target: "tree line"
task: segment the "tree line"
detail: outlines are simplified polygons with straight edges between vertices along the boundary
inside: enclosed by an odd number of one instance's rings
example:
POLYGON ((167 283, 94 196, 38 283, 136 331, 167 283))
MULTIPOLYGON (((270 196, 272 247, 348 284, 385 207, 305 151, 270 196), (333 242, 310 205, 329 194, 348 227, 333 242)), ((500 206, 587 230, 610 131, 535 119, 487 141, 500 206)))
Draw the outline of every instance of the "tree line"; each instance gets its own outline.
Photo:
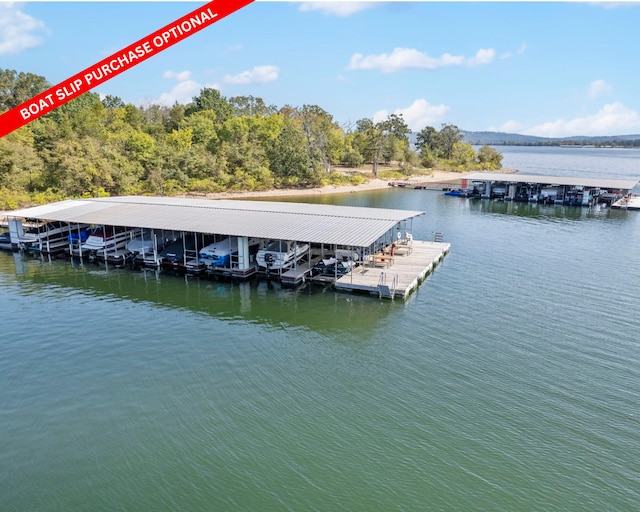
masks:
MULTIPOLYGON (((402 116, 391 114, 382 122, 362 118, 352 126, 340 126, 329 113, 316 105, 275 107, 254 96, 225 97, 217 89, 205 88, 186 105, 177 103, 169 107, 154 104, 138 107, 113 96, 104 97, 88 92, 0 139, 0 208, 10 209, 25 204, 43 203, 70 197, 91 197, 113 195, 165 195, 229 191, 256 191, 277 188, 308 187, 331 183, 358 182, 365 180, 362 173, 345 174, 337 171, 343 168, 362 168, 370 165, 373 176, 380 176, 380 165, 392 166, 396 171, 407 175, 430 168, 461 170, 501 168, 502 155, 487 146, 476 152, 471 145, 462 142, 462 134, 456 126, 445 124, 438 130, 430 126, 419 132, 413 148, 410 139, 411 132, 402 116)), ((44 76, 0 69, 0 113, 13 108, 50 87, 44 76)))

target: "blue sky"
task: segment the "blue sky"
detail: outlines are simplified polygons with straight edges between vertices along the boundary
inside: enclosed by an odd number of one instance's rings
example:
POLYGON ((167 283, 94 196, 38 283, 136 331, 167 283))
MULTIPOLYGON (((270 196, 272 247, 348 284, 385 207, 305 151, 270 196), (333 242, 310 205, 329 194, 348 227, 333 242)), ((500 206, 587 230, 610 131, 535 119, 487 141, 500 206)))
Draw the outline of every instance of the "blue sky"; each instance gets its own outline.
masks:
MULTIPOLYGON (((452 123, 465 130, 497 130, 544 136, 601 135, 640 133, 640 4, 623 3, 489 2, 255 2, 94 89, 95 93, 114 95, 135 104, 187 102, 204 87, 217 87, 225 96, 252 95, 277 106, 315 104, 332 114, 337 122, 346 126, 362 118, 384 119, 390 113, 401 113, 414 132, 428 125, 439 128, 442 123, 452 123)), ((0 67, 43 75, 54 85, 193 10, 202 3, 186 2, 0 2, 0 67)))

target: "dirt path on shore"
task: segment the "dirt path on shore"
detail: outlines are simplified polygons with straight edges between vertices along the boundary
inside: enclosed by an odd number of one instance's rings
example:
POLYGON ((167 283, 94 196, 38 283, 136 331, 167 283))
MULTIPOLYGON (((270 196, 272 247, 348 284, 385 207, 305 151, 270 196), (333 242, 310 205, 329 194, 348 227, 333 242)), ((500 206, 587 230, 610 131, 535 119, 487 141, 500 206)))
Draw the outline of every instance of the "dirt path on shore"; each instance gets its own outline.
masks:
MULTIPOLYGON (((275 189, 267 191, 243 192, 242 191, 236 192, 231 191, 218 193, 214 193, 203 195, 209 199, 233 199, 271 197, 289 197, 327 194, 352 193, 373 190, 385 189, 389 187, 389 182, 393 180, 375 178, 358 185, 330 185, 319 187, 304 189, 275 189)), ((457 172, 435 171, 431 174, 425 175, 413 176, 401 181, 412 183, 440 184, 441 183, 456 183, 472 172, 457 172)), ((504 172, 515 172, 511 170, 504 170, 504 172)))

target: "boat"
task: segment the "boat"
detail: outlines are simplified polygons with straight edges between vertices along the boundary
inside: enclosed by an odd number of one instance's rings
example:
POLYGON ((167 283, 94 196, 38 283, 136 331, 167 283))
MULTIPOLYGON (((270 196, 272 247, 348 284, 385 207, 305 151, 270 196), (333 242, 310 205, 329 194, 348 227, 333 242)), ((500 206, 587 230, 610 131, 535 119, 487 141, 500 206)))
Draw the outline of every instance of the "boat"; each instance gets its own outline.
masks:
POLYGON ((68 247, 69 243, 68 237, 69 233, 78 228, 59 221, 38 224, 26 230, 22 235, 18 237, 18 245, 21 250, 39 252, 47 254, 53 254, 58 252, 62 252, 68 247))
POLYGON ((312 276, 340 277, 350 272, 357 264, 355 261, 348 256, 343 257, 330 255, 330 256, 321 259, 313 266, 311 272, 312 276))
POLYGON ((163 250, 164 246, 164 239, 158 236, 151 230, 143 230, 139 236, 127 242, 126 249, 130 254, 131 259, 138 265, 158 266, 159 262, 159 252, 163 250))
POLYGON ((10 232, 5 232, 0 234, 0 250, 13 250, 13 245, 11 241, 10 232))
POLYGON ((186 270, 186 259, 185 255, 192 251, 195 251, 195 241, 193 237, 188 237, 185 239, 179 238, 170 243, 159 253, 158 258, 162 269, 182 272, 186 270))
MULTIPOLYGON (((229 267, 231 264, 231 258, 238 254, 238 237, 227 237, 204 247, 199 252, 199 260, 208 267, 229 267)), ((249 239, 250 253, 254 253, 260 242, 256 239, 249 239)))
POLYGON ((469 197, 469 192, 466 191, 462 189, 457 189, 453 190, 448 190, 444 192, 444 195, 450 196, 461 197, 469 197))
POLYGON ((270 270, 282 270, 287 269, 302 258, 309 251, 309 244, 305 243, 300 243, 292 241, 277 240, 269 243, 266 248, 259 250, 256 256, 257 266, 270 270))
POLYGON ((103 260, 107 260, 109 253, 114 253, 125 248, 127 243, 134 234, 134 230, 122 227, 112 226, 105 226, 95 230, 80 247, 79 253, 83 256, 87 255, 91 258, 103 260))
POLYGON ((134 238, 128 240, 123 248, 112 250, 107 250, 104 255, 104 260, 116 266, 123 266, 130 262, 134 262, 137 258, 143 260, 148 257, 152 258, 158 254, 158 250, 163 248, 162 240, 156 241, 156 237, 151 230, 143 230, 138 237, 134 238))
POLYGON ((80 242, 80 243, 84 243, 93 232, 91 229, 83 228, 78 230, 72 231, 68 234, 67 238, 68 242, 72 243, 72 244, 80 242))

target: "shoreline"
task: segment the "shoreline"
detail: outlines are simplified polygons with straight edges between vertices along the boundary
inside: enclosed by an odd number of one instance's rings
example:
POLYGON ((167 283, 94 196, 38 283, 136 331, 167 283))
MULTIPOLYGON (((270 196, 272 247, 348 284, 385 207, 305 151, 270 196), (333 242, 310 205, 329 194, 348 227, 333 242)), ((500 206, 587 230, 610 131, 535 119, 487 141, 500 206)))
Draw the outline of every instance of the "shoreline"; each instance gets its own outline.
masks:
MULTIPOLYGON (((270 198, 285 197, 300 197, 327 194, 338 194, 353 193, 385 189, 389 188, 390 179, 373 178, 364 183, 356 185, 328 185, 305 189, 274 189, 263 191, 231 191, 215 193, 189 194, 183 194, 182 197, 199 197, 213 200, 218 199, 270 198)), ((435 171, 429 175, 411 176, 402 181, 411 183, 442 184, 454 183, 477 171, 460 172, 446 171, 435 171)), ((509 174, 519 172, 514 169, 502 169, 494 172, 509 174)))
MULTIPOLYGON (((215 193, 192 193, 180 194, 175 197, 203 198, 213 200, 222 199, 268 198, 289 197, 300 197, 329 194, 338 194, 353 193, 387 189, 389 185, 390 179, 373 178, 361 184, 355 185, 328 185, 305 189, 274 189, 262 191, 230 191, 215 193)), ((401 181, 412 183, 441 184, 446 185, 458 182, 476 171, 461 172, 445 171, 435 171, 428 175, 410 176, 401 181)), ((509 174, 519 172, 514 169, 501 169, 495 172, 509 174)), ((12 210, 7 211, 0 211, 0 219, 4 219, 12 210)))

